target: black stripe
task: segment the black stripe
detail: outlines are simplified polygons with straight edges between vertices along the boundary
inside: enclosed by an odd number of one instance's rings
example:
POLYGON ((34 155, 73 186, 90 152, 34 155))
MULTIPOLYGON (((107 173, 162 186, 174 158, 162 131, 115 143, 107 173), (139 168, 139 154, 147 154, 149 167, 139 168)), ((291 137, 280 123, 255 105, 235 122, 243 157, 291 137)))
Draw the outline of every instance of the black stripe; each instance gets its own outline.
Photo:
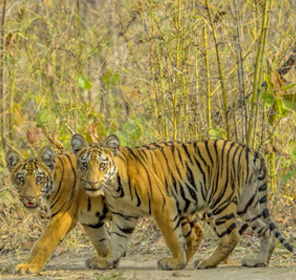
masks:
POLYGON ((63 181, 64 171, 65 170, 63 161, 59 158, 61 157, 56 157, 57 160, 59 160, 62 166, 61 175, 61 179, 59 183, 59 185, 54 197, 53 197, 51 201, 50 208, 51 209, 55 206, 59 199, 56 200, 57 197, 60 191, 61 187, 63 181))
POLYGON ((129 190, 131 198, 131 202, 133 199, 133 194, 131 189, 130 180, 129 176, 127 176, 128 184, 127 182, 129 190))
POLYGON ((226 234, 230 234, 237 226, 237 225, 238 224, 235 223, 231 224, 229 228, 225 231, 220 234, 217 235, 220 237, 220 238, 226 235, 226 234))
POLYGON ((236 213, 239 215, 245 214, 246 213, 248 209, 251 205, 257 196, 257 193, 254 193, 253 195, 245 206, 243 210, 236 213))
POLYGON ((210 159, 212 165, 212 167, 214 163, 209 149, 208 144, 209 144, 208 141, 206 141, 204 142, 206 150, 208 153, 208 155, 210 159))
POLYGON ((112 214, 120 216, 126 220, 137 219, 139 218, 137 216, 123 215, 124 214, 117 212, 113 212, 112 210, 112 214))
POLYGON ((268 209, 264 209, 262 213, 262 215, 264 219, 269 217, 270 215, 268 209))
POLYGON ((136 197, 137 197, 137 202, 136 206, 139 207, 141 205, 141 201, 137 191, 136 185, 134 188, 136 197))
POLYGON ((262 216, 262 214, 259 214, 251 218, 244 220, 249 223, 255 222, 254 221, 262 216))
POLYGON ((180 188, 179 186, 181 196, 182 198, 185 202, 185 206, 183 210, 183 212, 187 213, 186 212, 188 209, 190 205, 190 200, 189 200, 186 198, 184 190, 182 185, 180 184, 179 183, 180 188))
POLYGON ((247 170, 246 171, 246 178, 248 181, 249 175, 249 155, 250 149, 248 148, 245 149, 246 155, 245 153, 246 167, 247 170))
POLYGON ((191 185, 192 186, 193 186, 196 191, 197 189, 195 183, 194 176, 192 171, 189 167, 187 163, 186 162, 186 166, 187 174, 186 172, 187 179, 191 185))
POLYGON ((232 201, 228 201, 224 203, 226 204, 222 207, 222 205, 220 205, 220 208, 214 209, 212 212, 213 215, 217 215, 223 212, 229 205, 232 201))
POLYGON ((215 223, 217 226, 222 224, 229 220, 230 219, 234 218, 236 216, 232 213, 227 215, 226 215, 219 218, 215 220, 215 223))
POLYGON ((128 237, 119 233, 113 231, 111 234, 115 234, 123 238, 126 238, 127 240, 128 237))
POLYGON ((261 192, 262 191, 266 191, 267 189, 267 183, 265 183, 259 187, 259 191, 261 192))
POLYGON ((176 148, 178 155, 180 161, 183 166, 183 161, 182 157, 180 153, 180 151, 177 146, 176 148))
POLYGON ((102 222, 100 222, 96 224, 82 224, 85 226, 96 229, 100 228, 105 224, 102 222))
POLYGON ((119 175, 119 172, 117 176, 118 188, 116 190, 117 193, 119 193, 119 197, 122 198, 124 195, 124 191, 121 183, 121 179, 119 175))
POLYGON ((91 199, 88 195, 88 200, 87 211, 90 212, 91 210, 91 199))
POLYGON ((276 227, 272 222, 269 226, 269 228, 271 231, 275 229, 276 229, 276 227))
POLYGON ((190 196, 192 197, 195 202, 197 202, 197 197, 195 192, 186 182, 185 184, 186 186, 189 191, 190 196))
MULTIPOLYGON (((216 162, 218 162, 216 165, 217 170, 214 175, 216 176, 216 183, 214 185, 211 189, 211 193, 209 197, 209 201, 214 201, 214 196, 219 187, 219 182, 220 176, 219 178, 220 171, 220 167, 219 160, 219 156, 217 148, 217 141, 219 140, 215 140, 214 142, 214 146, 216 157, 216 162)), ((223 156, 224 155, 221 155, 221 159, 223 156)))
POLYGON ((134 230, 134 228, 129 227, 131 228, 122 228, 117 225, 116 225, 119 230, 126 234, 132 234, 132 233, 134 230))
POLYGON ((239 231, 240 236, 241 235, 245 232, 248 227, 248 224, 244 223, 246 224, 243 224, 239 231))
MULTIPOLYGON (((223 169, 224 161, 224 155, 225 149, 227 142, 228 141, 224 141, 221 154, 221 166, 220 173, 221 171, 220 177, 223 177, 223 174, 221 174, 225 171, 223 169)), ((226 164, 226 168, 228 168, 228 163, 227 165, 228 161, 226 164)), ((228 156, 229 154, 229 149, 227 154, 228 156)))
POLYGON ((175 226, 174 231, 180 226, 180 218, 178 214, 177 219, 178 217, 177 222, 175 226))
POLYGON ((49 217, 52 218, 58 213, 63 209, 63 210, 63 215, 59 218, 62 218, 67 211, 71 208, 75 192, 76 187, 77 177, 76 172, 71 160, 70 156, 66 154, 64 154, 67 158, 69 161, 74 177, 74 181, 70 198, 69 199, 69 200, 62 205, 59 210, 58 210, 49 217), (68 207, 65 209, 62 208, 65 208, 64 207, 66 203, 68 203, 68 207))
POLYGON ((183 144, 181 145, 183 149, 187 155, 188 159, 190 160, 191 164, 193 164, 190 154, 187 148, 187 145, 185 143, 181 143, 183 144))
POLYGON ((189 237, 192 232, 192 228, 190 228, 189 232, 187 234, 183 235, 185 239, 186 237, 187 239, 188 235, 189 237))
POLYGON ((266 195, 262 197, 261 197, 259 201, 260 204, 266 203, 267 201, 267 195, 266 195))

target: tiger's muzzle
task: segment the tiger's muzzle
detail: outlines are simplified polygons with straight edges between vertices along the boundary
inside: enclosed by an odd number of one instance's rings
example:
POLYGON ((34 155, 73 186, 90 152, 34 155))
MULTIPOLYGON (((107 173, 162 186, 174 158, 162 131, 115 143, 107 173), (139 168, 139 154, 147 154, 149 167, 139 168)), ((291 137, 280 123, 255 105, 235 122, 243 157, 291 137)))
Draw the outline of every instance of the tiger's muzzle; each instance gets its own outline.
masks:
POLYGON ((21 198, 21 202, 23 203, 24 207, 30 210, 34 210, 40 206, 38 202, 36 197, 35 197, 21 196, 23 197, 19 197, 21 198))
POLYGON ((101 184, 97 182, 84 182, 84 187, 86 191, 86 193, 90 196, 95 196, 102 195, 103 193, 104 184, 101 184))

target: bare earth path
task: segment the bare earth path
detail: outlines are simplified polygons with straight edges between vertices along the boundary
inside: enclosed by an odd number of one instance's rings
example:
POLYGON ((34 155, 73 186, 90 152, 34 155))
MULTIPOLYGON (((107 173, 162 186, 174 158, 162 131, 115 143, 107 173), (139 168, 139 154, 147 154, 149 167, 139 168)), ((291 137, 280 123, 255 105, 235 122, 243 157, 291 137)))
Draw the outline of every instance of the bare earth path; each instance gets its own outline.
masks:
POLYGON ((290 255, 286 258, 285 253, 279 252, 275 253, 268 268, 245 268, 240 266, 240 251, 235 254, 227 265, 220 265, 217 269, 203 270, 196 270, 190 262, 186 269, 181 271, 163 271, 157 269, 157 261, 161 256, 153 254, 143 256, 138 254, 130 255, 122 259, 118 269, 106 271, 93 270, 87 269, 84 265, 84 261, 90 254, 84 250, 65 251, 51 259, 46 266, 46 270, 37 275, 27 276, 19 276, 13 275, 13 268, 19 263, 28 255, 28 251, 17 254, 5 255, 0 256, 0 279, 43 279, 93 279, 104 280, 121 279, 166 280, 170 279, 183 280, 187 279, 212 280, 290 280, 296 279, 296 262, 295 255, 290 255))

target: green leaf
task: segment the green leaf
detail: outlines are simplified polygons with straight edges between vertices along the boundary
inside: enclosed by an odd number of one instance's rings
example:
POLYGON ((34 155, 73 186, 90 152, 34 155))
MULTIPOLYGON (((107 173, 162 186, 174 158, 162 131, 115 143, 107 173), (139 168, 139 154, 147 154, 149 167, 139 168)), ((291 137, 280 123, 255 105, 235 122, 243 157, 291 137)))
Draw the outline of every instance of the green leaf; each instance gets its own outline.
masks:
POLYGON ((283 96, 283 101, 284 105, 287 109, 291 109, 295 111, 296 111, 296 95, 294 94, 287 94, 283 96))
POLYGON ((262 96, 262 98, 266 105, 270 107, 273 105, 274 101, 274 96, 270 94, 266 93, 263 93, 262 96))
POLYGON ((113 88, 117 85, 119 84, 120 78, 120 74, 115 72, 111 70, 105 72, 102 78, 102 82, 105 84, 108 89, 112 89, 113 88))
POLYGON ((290 155, 290 157, 293 161, 294 160, 296 159, 296 148, 294 148, 294 149, 290 155))
POLYGON ((51 115, 49 107, 42 107, 38 112, 36 118, 36 125, 37 127, 41 127, 48 124, 52 122, 52 113, 51 115))
POLYGON ((79 87, 83 89, 90 90, 92 87, 92 85, 89 80, 85 79, 87 78, 83 76, 78 76, 77 82, 79 87))
POLYGON ((289 172, 282 178, 281 183, 282 184, 284 184, 296 174, 296 169, 294 170, 293 170, 289 172))
POLYGON ((296 86, 296 83, 294 83, 283 87, 284 92, 285 91, 290 89, 296 86))

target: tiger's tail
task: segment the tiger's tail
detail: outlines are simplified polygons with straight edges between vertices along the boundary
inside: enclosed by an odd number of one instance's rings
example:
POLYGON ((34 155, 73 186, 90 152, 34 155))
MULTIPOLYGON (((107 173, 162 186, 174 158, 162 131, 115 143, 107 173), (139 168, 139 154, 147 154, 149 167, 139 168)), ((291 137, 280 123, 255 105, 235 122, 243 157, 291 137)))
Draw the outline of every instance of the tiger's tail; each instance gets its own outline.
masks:
POLYGON ((279 231, 273 222, 270 216, 270 214, 267 205, 267 170, 263 156, 257 156, 259 157, 255 157, 254 162, 257 172, 257 177, 259 182, 258 187, 258 192, 259 202, 263 210, 262 211, 262 216, 263 218, 266 222, 269 227, 271 234, 273 234, 289 252, 294 252, 294 249, 283 236, 279 231))

